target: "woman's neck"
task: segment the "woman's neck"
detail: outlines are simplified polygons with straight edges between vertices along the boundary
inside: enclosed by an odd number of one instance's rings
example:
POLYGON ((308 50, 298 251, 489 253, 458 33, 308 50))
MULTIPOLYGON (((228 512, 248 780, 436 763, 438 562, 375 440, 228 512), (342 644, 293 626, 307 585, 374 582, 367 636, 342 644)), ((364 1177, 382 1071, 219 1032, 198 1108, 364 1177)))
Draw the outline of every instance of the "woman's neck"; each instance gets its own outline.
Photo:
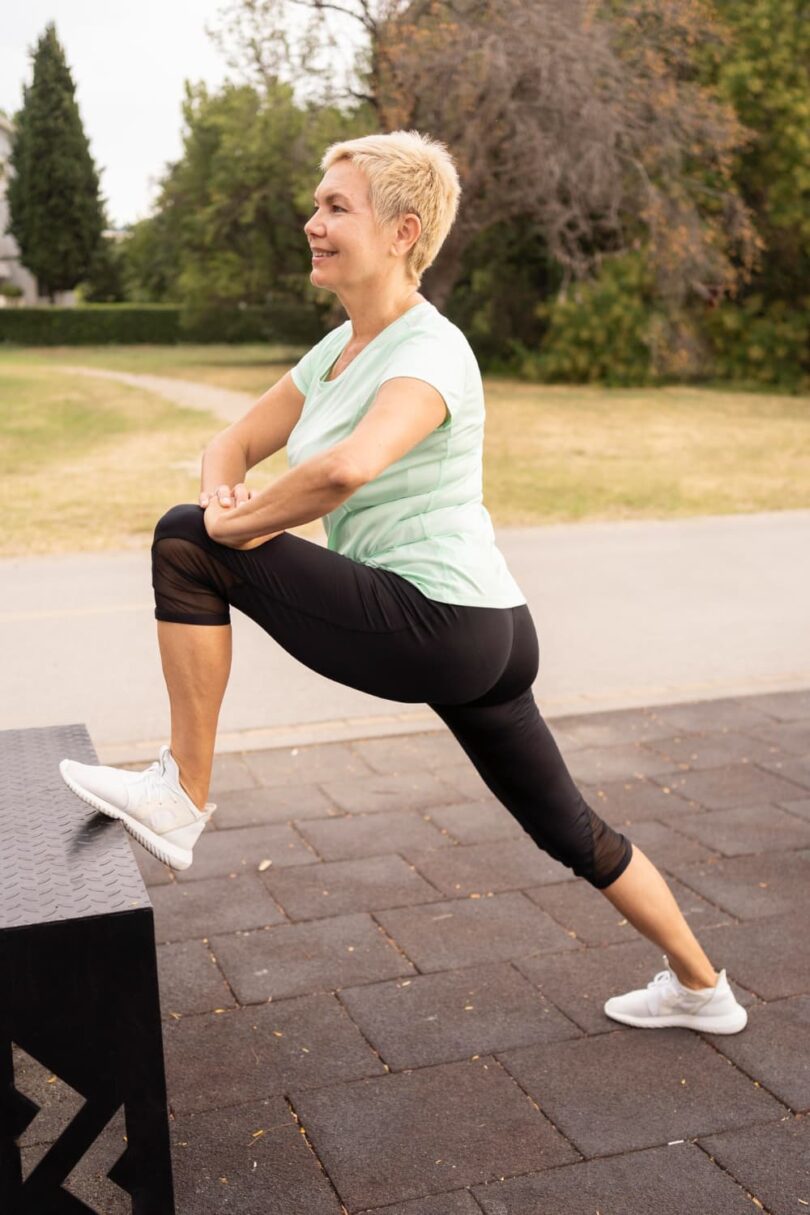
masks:
POLYGON ((426 301, 416 288, 409 288, 396 298, 383 301, 376 299, 368 300, 348 301, 341 297, 341 302, 348 315, 352 328, 351 345, 363 346, 389 325, 411 308, 426 301))

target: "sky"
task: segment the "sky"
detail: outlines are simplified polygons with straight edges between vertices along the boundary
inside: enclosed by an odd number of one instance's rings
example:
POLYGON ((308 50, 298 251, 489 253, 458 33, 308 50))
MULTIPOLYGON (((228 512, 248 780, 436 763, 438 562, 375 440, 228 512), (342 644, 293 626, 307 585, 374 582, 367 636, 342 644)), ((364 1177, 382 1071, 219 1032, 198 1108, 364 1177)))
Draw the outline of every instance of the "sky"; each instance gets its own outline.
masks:
POLYGON ((215 23, 224 0, 136 0, 135 4, 115 0, 30 0, 4 6, 0 44, 0 108, 11 118, 21 105, 23 84, 32 81, 30 53, 48 22, 53 20, 76 86, 76 99, 95 162, 101 174, 101 186, 112 226, 123 226, 149 214, 158 181, 167 163, 178 158, 181 150, 182 104, 184 80, 203 81, 216 88, 230 75, 226 62, 204 29, 215 23))

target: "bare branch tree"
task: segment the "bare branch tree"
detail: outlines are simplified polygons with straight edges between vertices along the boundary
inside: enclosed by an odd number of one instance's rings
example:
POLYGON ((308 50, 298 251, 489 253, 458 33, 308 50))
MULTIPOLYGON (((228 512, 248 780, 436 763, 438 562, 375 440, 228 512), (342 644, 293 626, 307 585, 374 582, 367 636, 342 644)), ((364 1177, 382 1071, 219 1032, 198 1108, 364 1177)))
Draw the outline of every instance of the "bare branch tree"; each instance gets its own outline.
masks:
POLYGON ((465 0, 232 0, 230 11, 241 39, 240 54, 258 70, 314 77, 332 100, 365 100, 374 107, 381 130, 418 129, 444 141, 456 158, 464 192, 458 218, 435 263, 425 275, 425 291, 441 307, 458 278, 466 249, 479 233, 500 222, 528 217, 542 229, 550 254, 563 269, 563 292, 575 280, 594 274, 602 258, 644 245, 655 272, 659 294, 677 307, 692 295, 715 299, 749 276, 760 247, 750 213, 731 185, 732 157, 749 136, 730 109, 698 82, 693 64, 699 40, 726 38, 706 0, 465 0), (344 43, 351 25, 361 39, 351 73, 339 82, 333 50, 341 35, 326 19, 330 11, 341 14, 344 43), (311 20, 297 46, 288 36, 291 9, 309 13, 311 20))

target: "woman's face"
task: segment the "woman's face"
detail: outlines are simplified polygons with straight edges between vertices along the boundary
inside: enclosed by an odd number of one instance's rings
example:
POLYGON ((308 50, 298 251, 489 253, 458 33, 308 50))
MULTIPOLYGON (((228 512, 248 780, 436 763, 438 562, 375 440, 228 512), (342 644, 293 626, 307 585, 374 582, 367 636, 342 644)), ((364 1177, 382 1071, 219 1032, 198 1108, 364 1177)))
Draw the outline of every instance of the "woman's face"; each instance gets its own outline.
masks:
POLYGON ((397 225, 392 223, 383 228, 378 225, 372 210, 367 177, 352 161, 342 160, 335 163, 325 174, 316 190, 317 202, 313 202, 314 213, 303 228, 312 250, 326 251, 322 257, 313 252, 311 278, 314 285, 333 290, 366 287, 378 282, 392 270, 391 251, 396 237, 397 225))

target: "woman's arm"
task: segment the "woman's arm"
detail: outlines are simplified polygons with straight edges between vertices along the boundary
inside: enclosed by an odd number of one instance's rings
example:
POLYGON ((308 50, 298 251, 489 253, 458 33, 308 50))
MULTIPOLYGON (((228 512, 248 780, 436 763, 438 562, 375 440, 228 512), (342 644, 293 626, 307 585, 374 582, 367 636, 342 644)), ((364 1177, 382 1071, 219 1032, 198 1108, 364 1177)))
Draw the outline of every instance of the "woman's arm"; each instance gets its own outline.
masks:
POLYGON ((286 445, 290 434, 301 416, 305 399, 288 371, 280 380, 264 393, 244 415, 214 437, 205 449, 202 460, 200 495, 211 493, 222 485, 232 487, 243 482, 247 471, 286 445))
POLYGON ((206 511, 206 527, 211 538, 223 544, 238 548, 246 541, 264 538, 279 531, 320 518, 334 509, 353 494, 362 482, 348 469, 342 452, 334 448, 307 459, 280 477, 270 485, 237 507, 224 509, 214 499, 206 511))

